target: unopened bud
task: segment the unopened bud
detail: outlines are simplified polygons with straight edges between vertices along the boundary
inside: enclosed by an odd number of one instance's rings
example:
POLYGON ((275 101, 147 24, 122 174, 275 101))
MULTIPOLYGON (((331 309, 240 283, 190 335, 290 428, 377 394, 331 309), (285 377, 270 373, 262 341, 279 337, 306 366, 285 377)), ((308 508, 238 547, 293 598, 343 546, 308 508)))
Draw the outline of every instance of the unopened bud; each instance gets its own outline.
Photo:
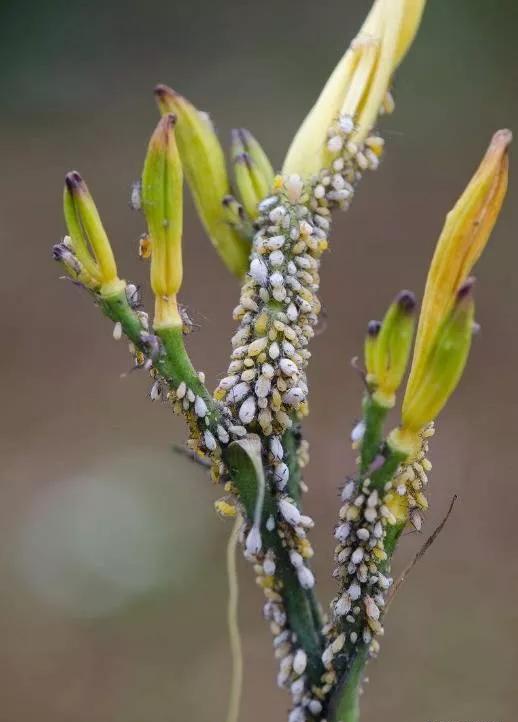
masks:
POLYGON ((200 218, 210 239, 227 267, 238 277, 243 277, 248 269, 248 260, 250 249, 250 241, 244 237, 232 226, 226 222, 222 201, 231 191, 222 149, 208 115, 199 111, 183 97, 164 85, 158 85, 154 90, 162 114, 173 113, 177 116, 176 139, 186 177, 200 218))
POLYGON ((182 259, 183 173, 174 133, 175 117, 170 114, 162 117, 150 140, 142 174, 142 206, 147 222, 152 250, 151 257, 151 286, 156 298, 154 328, 183 325, 177 307, 176 297, 182 282, 182 259))
POLYGON ((457 300, 457 293, 467 279, 485 247, 500 212, 506 192, 508 179, 508 147, 513 137, 509 130, 502 130, 495 133, 481 164, 462 195, 448 215, 434 253, 427 279, 418 328, 413 360, 406 395, 413 398, 422 385, 425 367, 428 363, 428 356, 435 344, 435 340, 443 323, 457 300))
POLYGON ((395 393, 400 385, 406 369, 411 349, 415 325, 415 311, 416 301, 414 295, 408 291, 402 291, 389 308, 383 320, 372 354, 372 379, 375 390, 373 396, 377 403, 386 408, 391 408, 395 401, 395 393))
POLYGON ((254 221, 258 215, 258 204, 271 193, 274 177, 273 169, 265 153, 250 132, 244 129, 237 129, 232 132, 232 158, 236 182, 244 207, 249 217, 254 221))
POLYGON ((83 279, 88 287, 99 291, 101 295, 108 296, 118 293, 126 284, 118 278, 116 265, 112 249, 106 233, 93 200, 85 183, 77 171, 72 171, 66 175, 64 194, 64 215, 69 234, 72 250, 84 270, 83 279))

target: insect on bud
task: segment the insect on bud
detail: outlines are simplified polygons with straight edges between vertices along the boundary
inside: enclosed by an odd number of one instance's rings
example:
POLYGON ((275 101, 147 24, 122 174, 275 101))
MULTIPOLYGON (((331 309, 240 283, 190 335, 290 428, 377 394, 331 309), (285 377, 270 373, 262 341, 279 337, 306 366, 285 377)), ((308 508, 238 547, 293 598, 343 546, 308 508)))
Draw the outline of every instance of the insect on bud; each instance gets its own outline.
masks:
POLYGON ((223 198, 231 194, 230 185, 225 165, 224 155, 208 114, 199 111, 186 99, 165 85, 159 85, 154 89, 161 114, 173 113, 177 118, 175 133, 183 168, 200 218, 211 241, 225 264, 233 274, 241 278, 247 272, 250 247, 250 241, 238 233, 235 227, 226 222, 225 211, 222 204, 223 198))
POLYGON ((389 86, 394 72, 413 42, 426 4, 426 0, 376 0, 358 34, 328 80, 318 99, 297 133, 288 152, 283 168, 283 173, 297 173, 307 178, 314 176, 323 168, 329 167, 330 158, 326 140, 328 131, 340 116, 348 119, 347 132, 354 143, 361 144, 375 124, 379 112, 388 110, 389 86))

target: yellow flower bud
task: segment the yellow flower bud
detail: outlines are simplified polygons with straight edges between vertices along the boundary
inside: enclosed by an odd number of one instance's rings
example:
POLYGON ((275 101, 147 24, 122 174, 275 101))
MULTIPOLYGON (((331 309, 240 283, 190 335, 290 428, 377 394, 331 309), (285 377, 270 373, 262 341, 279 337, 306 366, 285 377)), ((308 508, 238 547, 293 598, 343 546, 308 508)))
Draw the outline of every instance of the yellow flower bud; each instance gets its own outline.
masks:
POLYGON ((474 304, 472 293, 473 279, 468 279, 457 293, 454 306, 439 328, 433 347, 428 355, 419 386, 412 394, 406 392, 402 412, 402 427, 417 433, 439 414, 460 381, 468 357, 473 332, 474 304))
POLYGON ((414 396, 422 385, 427 361, 443 322, 455 303, 457 293, 468 277, 485 247, 498 216, 506 193, 508 177, 508 147, 512 138, 511 131, 501 130, 495 134, 480 166, 462 195, 448 215, 431 263, 426 284, 418 328, 413 360, 404 403, 414 396))
POLYGON ((284 163, 283 174, 298 173, 305 177, 312 177, 322 169, 328 167, 330 158, 326 145, 327 131, 340 116, 346 116, 354 121, 354 127, 350 140, 357 144, 362 144, 375 124, 380 111, 389 109, 385 101, 393 74, 411 45, 420 23, 426 0, 376 0, 360 31, 332 74, 312 109, 294 138, 284 163))
POLYGON ((364 362, 367 376, 366 380, 369 385, 375 383, 374 366, 375 352, 377 340, 381 329, 381 322, 373 320, 368 323, 367 332, 364 345, 364 362))
POLYGON ((72 247, 74 254, 84 270, 82 278, 91 289, 98 290, 102 296, 112 295, 121 291, 125 283, 118 278, 116 264, 111 246, 95 205, 87 186, 77 171, 72 171, 65 177, 64 202, 64 213, 72 247))
POLYGON ((142 174, 142 206, 147 222, 152 249, 151 258, 151 284, 155 299, 155 328, 183 326, 178 310, 176 296, 182 284, 182 249, 181 245, 183 216, 183 172, 174 134, 175 116, 170 114, 163 117, 158 124, 150 140, 142 174))
POLYGON ((173 113, 177 116, 176 138, 185 174, 200 218, 212 243, 229 270, 241 279, 247 271, 250 248, 250 241, 238 233, 235 227, 227 222, 223 201, 225 197, 231 194, 231 190, 222 149, 208 115, 199 111, 183 97, 164 85, 157 85, 155 92, 160 110, 162 114, 173 113))

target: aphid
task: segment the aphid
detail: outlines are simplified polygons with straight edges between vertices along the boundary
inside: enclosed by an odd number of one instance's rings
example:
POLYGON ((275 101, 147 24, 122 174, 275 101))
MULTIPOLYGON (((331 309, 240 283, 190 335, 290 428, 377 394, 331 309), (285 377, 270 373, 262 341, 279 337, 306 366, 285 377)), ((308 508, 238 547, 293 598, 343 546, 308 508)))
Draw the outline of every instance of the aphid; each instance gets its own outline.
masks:
POLYGON ((141 180, 137 180, 131 184, 129 204, 132 209, 139 212, 142 208, 142 200, 141 196, 142 184, 141 180))
POLYGON ((279 502, 279 510, 281 514, 284 518, 290 525, 295 526, 299 524, 301 515, 299 510, 293 503, 289 501, 287 497, 283 497, 279 502))
POLYGON ((115 323, 113 330, 113 339, 117 341, 121 339, 122 335, 122 326, 120 322, 119 321, 115 323))
POLYGON ((128 283, 126 286, 126 295, 129 305, 134 309, 138 308, 141 304, 141 298, 140 287, 132 283, 128 283))
POLYGON ((139 238, 138 254, 141 259, 147 259, 151 257, 152 249, 152 241, 150 237, 146 233, 139 238))
POLYGON ((261 551, 262 545, 262 541, 260 531, 254 524, 251 529, 247 536, 245 546, 246 552, 250 555, 255 556, 261 551))
POLYGON ((305 566, 297 569, 297 577, 300 584, 304 589, 312 589, 315 584, 315 579, 313 574, 309 568, 305 566))
POLYGON ((250 396, 241 404, 239 411, 239 417, 243 424, 247 424, 251 423, 255 416, 256 410, 256 402, 254 396, 250 396))
POLYGON ((303 649, 298 649, 294 656, 293 663, 293 671, 298 675, 302 675, 306 669, 307 663, 307 655, 303 649))
MULTIPOLYGON (((217 444, 216 440, 214 436, 209 430, 205 430, 204 435, 204 441, 205 445, 209 451, 213 451, 217 448, 217 444)), ((197 397, 200 398, 202 397, 197 397)))
POLYGON ((194 407, 196 415, 201 418, 205 417, 208 411, 207 406, 204 400, 201 396, 195 396, 195 402, 194 407))
POLYGON ((161 390, 161 386, 159 381, 155 381, 155 382, 152 386, 150 392, 150 397, 152 401, 155 401, 160 399, 162 391, 161 390))

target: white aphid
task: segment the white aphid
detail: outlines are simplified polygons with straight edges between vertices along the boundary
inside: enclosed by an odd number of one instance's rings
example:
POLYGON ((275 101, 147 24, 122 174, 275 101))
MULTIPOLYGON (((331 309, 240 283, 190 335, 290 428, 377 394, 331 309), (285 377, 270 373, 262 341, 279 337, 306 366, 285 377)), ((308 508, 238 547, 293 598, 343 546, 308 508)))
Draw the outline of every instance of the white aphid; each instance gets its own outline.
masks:
POLYGON ((279 363, 280 368, 283 374, 287 376, 293 376, 297 374, 298 370, 297 366, 294 362, 287 358, 282 358, 279 363))
POLYGON ((312 589, 315 584, 315 579, 313 574, 309 568, 305 566, 297 569, 297 577, 300 584, 304 589, 312 589))
POLYGON ((230 403, 238 403, 249 394, 250 388, 249 384, 245 382, 240 382, 233 386, 230 391, 227 397, 227 401, 230 403))
POLYGON ((254 525, 251 529, 247 536, 246 540, 245 545, 246 552, 250 555, 255 556, 261 551, 262 545, 262 541, 260 532, 259 528, 254 525))
POLYGON ((161 388, 160 383, 159 381, 155 381, 151 388, 150 393, 150 397, 152 401, 154 401, 158 400, 161 396, 161 388))
POLYGON ((254 258, 251 262, 249 271, 250 275, 257 283, 261 285, 265 285, 268 279, 268 268, 266 264, 262 259, 258 258, 254 258))
POLYGON ((365 422, 362 420, 356 424, 351 433, 351 441, 354 443, 360 442, 363 438, 365 431, 365 422))
POLYGON ((351 562, 355 565, 356 565, 360 564, 363 559, 364 555, 364 551, 362 547, 357 547, 354 551, 351 557, 351 562))
POLYGON ((351 600, 355 601, 359 599, 361 595, 361 589, 360 585, 356 582, 352 582, 348 589, 348 594, 351 600))
POLYGON ((347 522, 338 526, 335 530, 334 536, 337 540, 341 542, 345 542, 349 536, 351 531, 351 525, 347 522))
POLYGON ((292 565, 297 569, 301 568, 303 566, 304 562, 303 558, 301 554, 295 550, 290 550, 289 554, 290 560, 292 565))
POLYGON ((202 397, 196 396, 195 400, 195 404, 194 406, 196 415, 201 418, 205 417, 208 411, 207 406, 205 402, 202 397))
POLYGON ((280 354, 280 350, 279 345, 275 340, 270 346, 268 351, 269 355, 272 360, 276 360, 279 356, 280 354))
MULTIPOLYGON (((279 436, 271 436, 269 444, 271 453, 274 458, 279 461, 283 459, 284 453, 282 443, 279 436)), ((264 366, 263 369, 264 372, 264 366)))
POLYGON ((302 649, 298 649, 294 656, 293 665, 293 671, 298 675, 302 675, 306 669, 307 663, 307 657, 306 652, 302 649))
POLYGON ((279 501, 279 510, 281 514, 284 518, 290 525, 295 526, 299 524, 301 516, 300 512, 296 506, 286 498, 284 498, 279 501))
POLYGON ((227 431, 222 425, 218 425, 217 428, 217 434, 220 441, 224 444, 228 443, 229 441, 229 435, 227 431))
POLYGON ((272 266, 275 267, 281 266, 284 260, 284 255, 281 250, 277 250, 272 252, 269 256, 269 260, 272 266))
POLYGON ((285 404, 296 407, 304 400, 305 394, 300 387, 293 387, 286 392, 283 396, 282 399, 285 404))
POLYGON ((282 248, 286 240, 284 235, 278 235, 270 237, 266 242, 266 245, 270 251, 278 250, 282 248))
POLYGON ((286 487, 289 479, 289 469, 286 463, 282 462, 275 464, 274 471, 275 478, 278 488, 282 490, 286 487))
POLYGON ((256 402, 254 396, 250 396, 241 404, 239 411, 239 418, 243 424, 249 424, 254 419, 256 411, 256 402))
POLYGON ((205 430, 204 433, 204 441, 205 445, 209 451, 213 451, 217 448, 217 444, 216 440, 214 436, 209 430, 205 430))
POLYGON ((223 378, 219 383, 219 387, 224 390, 228 390, 232 388, 239 380, 239 374, 235 374, 223 378))
POLYGON ((120 322, 119 321, 115 323, 113 330, 113 339, 117 341, 121 339, 122 335, 122 326, 120 322))

